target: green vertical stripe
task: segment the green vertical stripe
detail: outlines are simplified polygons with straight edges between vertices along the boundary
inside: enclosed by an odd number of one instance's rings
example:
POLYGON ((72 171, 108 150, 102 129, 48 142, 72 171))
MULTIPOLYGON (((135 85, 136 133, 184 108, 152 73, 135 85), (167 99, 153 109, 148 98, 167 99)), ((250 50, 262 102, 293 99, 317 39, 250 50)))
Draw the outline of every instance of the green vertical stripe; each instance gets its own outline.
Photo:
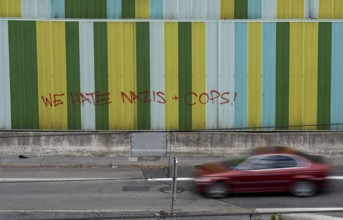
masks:
POLYGON ((94 3, 93 4, 95 9, 94 13, 94 17, 97 18, 107 18, 107 0, 93 0, 94 3))
POLYGON ((135 0, 122 0, 122 18, 135 18, 135 0))
POLYGON ((80 13, 79 10, 79 1, 81 0, 66 0, 65 3, 65 18, 79 18, 80 13))
POLYGON ((9 40, 10 62, 10 75, 11 97, 11 106, 12 128, 15 129, 39 129, 38 91, 38 81, 37 58, 36 35, 36 23, 33 21, 9 21, 9 40))
POLYGON ((317 117, 318 129, 330 129, 330 115, 331 107, 330 109, 331 103, 331 56, 332 34, 332 22, 320 22, 319 27, 318 64, 318 86, 317 113, 317 117))
POLYGON ((188 94, 192 93, 192 40, 191 42, 192 36, 192 24, 189 22, 179 22, 178 27, 178 39, 179 43, 178 48, 179 54, 178 52, 179 72, 179 128, 182 130, 192 130, 192 96, 188 94))
POLYGON ((150 129, 151 127, 150 104, 149 99, 150 101, 150 39, 149 22, 137 22, 136 25, 136 53, 137 69, 136 67, 137 75, 137 92, 140 98, 137 103, 137 129, 150 129))
POLYGON ((65 3, 65 17, 68 18, 107 18, 107 0, 66 0, 65 3))
POLYGON ((68 128, 71 129, 81 130, 81 104, 77 101, 79 97, 80 89, 80 57, 79 50, 80 52, 79 45, 79 26, 78 22, 66 22, 65 26, 66 30, 66 57, 67 79, 67 99, 68 104, 67 108, 68 112, 68 128))
POLYGON ((80 18, 107 18, 107 0, 80 0, 80 18))
POLYGON ((103 22, 94 22, 94 53, 95 87, 96 92, 95 97, 96 108, 95 106, 96 114, 96 130, 109 130, 109 109, 108 105, 110 101, 109 99, 108 86, 108 62, 107 39, 107 23, 103 22))
POLYGON ((248 0, 235 0, 234 5, 234 18, 239 19, 247 19, 248 17, 248 0))
POLYGON ((276 121, 276 125, 277 129, 282 129, 288 127, 289 113, 289 59, 290 29, 290 25, 287 21, 282 23, 277 23, 277 31, 276 35, 277 39, 276 48, 276 121))

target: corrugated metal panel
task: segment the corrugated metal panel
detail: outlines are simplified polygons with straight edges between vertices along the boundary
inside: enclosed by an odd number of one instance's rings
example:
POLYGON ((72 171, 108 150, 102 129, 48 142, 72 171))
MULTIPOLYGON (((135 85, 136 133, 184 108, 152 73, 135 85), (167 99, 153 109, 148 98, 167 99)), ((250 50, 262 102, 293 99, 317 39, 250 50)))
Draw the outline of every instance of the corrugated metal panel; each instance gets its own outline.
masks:
POLYGON ((220 0, 207 0, 206 5, 206 19, 220 19, 220 0))
POLYGON ((305 5, 306 1, 304 0, 277 0, 277 5, 276 3, 277 11, 277 18, 280 19, 288 19, 305 18, 305 7, 306 9, 305 5))
MULTIPOLYGON (((218 91, 218 63, 219 65, 218 58, 218 52, 219 48, 218 41, 218 24, 214 23, 207 23, 206 32, 206 55, 207 59, 206 66, 206 78, 207 76, 206 83, 207 81, 206 90, 207 94, 212 94, 210 93, 216 94, 215 90, 218 91)), ((218 113, 217 111, 219 103, 218 99, 214 99, 216 100, 211 100, 212 105, 206 105, 206 129, 214 129, 218 128, 218 113)))
POLYGON ((145 19, 150 18, 150 0, 135 0, 135 18, 140 19, 145 19))
POLYGON ((153 19, 162 19, 163 17, 163 7, 164 3, 163 0, 151 0, 150 3, 150 18, 153 19))
POLYGON ((107 0, 107 18, 119 19, 122 18, 122 1, 120 0, 107 0))
POLYGON ((10 99, 10 80, 9 57, 9 52, 8 29, 8 22, 6 21, 0 21, 0 52, 1 50, 0 57, 0 113, 0 128, 9 129, 11 128, 11 104, 10 99))
POLYGON ((319 2, 319 6, 318 11, 319 9, 318 16, 319 14, 318 18, 323 19, 338 19, 343 18, 343 1, 339 0, 318 0, 319 2))
POLYGON ((37 50, 36 22, 32 21, 8 21, 8 28, 9 49, 10 83, 11 107, 11 125, 12 129, 39 129, 39 111, 38 106, 39 104, 38 89, 37 50))
POLYGON ((276 0, 263 0, 262 9, 262 18, 265 19, 275 19, 276 17, 276 0))
POLYGON ((0 17, 21 17, 22 15, 22 0, 0 0, 0 17))
POLYGON ((178 22, 171 22, 169 23, 165 23, 164 36, 164 56, 165 66, 164 70, 165 74, 165 98, 166 102, 165 109, 165 128, 174 129, 179 129, 179 102, 177 101, 180 96, 179 93, 179 63, 178 57, 179 49, 178 44, 179 46, 178 31, 178 22))
POLYGON ((66 92, 66 58, 65 29, 65 23, 59 22, 45 22, 37 22, 37 49, 38 83, 38 97, 45 100, 43 102, 39 102, 39 127, 42 129, 65 129, 67 126, 67 105, 65 105, 66 101, 67 101, 65 96, 66 92))
POLYGON ((193 15, 194 17, 193 10, 193 0, 180 0, 182 1, 176 0, 178 1, 173 1, 174 4, 177 4, 178 8, 178 13, 177 11, 178 16, 177 19, 190 19, 193 15))
POLYGON ((51 6, 51 1, 43 0, 22 0, 22 17, 25 18, 50 18, 51 16, 51 10, 52 4, 51 6))
POLYGON ((147 18, 160 19, 234 19, 232 18, 241 19, 276 19, 300 19, 312 17, 313 18, 343 18, 343 4, 341 0, 0 0, 0 16, 5 17, 46 18, 128 18, 147 19, 147 18))
POLYGON ((341 87, 342 79, 341 55, 343 30, 341 22, 236 22, 232 21, 204 22, 136 22, 53 21, 11 21, 0 21, 1 34, 0 39, 0 74, 2 86, 0 90, 1 106, 0 129, 46 129, 123 130, 132 129, 147 130, 178 129, 182 130, 207 129, 233 129, 266 127, 270 129, 342 129, 343 114, 340 110, 343 104, 341 87))
POLYGON ((151 56, 150 61, 151 72, 150 73, 151 77, 150 82, 151 86, 149 91, 150 93, 150 99, 152 100, 151 105, 151 129, 156 130, 161 130, 165 128, 165 106, 164 100, 159 97, 165 94, 164 81, 165 81, 164 74, 164 23, 160 22, 156 23, 150 23, 150 47, 151 45, 150 56, 151 56))
POLYGON ((65 9, 64 11, 65 5, 64 0, 51 0, 51 18, 64 18, 65 16, 65 9))
POLYGON ((332 23, 332 45, 334 45, 332 48, 332 68, 331 91, 331 104, 330 115, 331 129, 336 130, 343 130, 343 115, 342 111, 343 107, 343 85, 342 87, 343 79, 343 64, 342 60, 343 54, 343 23, 332 23))
POLYGON ((80 91, 83 95, 80 98, 82 103, 81 110, 81 128, 84 130, 95 130, 96 126, 95 125, 95 107, 91 100, 93 99, 86 94, 90 94, 95 92, 94 74, 94 43, 93 22, 87 22, 79 22, 80 50, 80 82, 81 84, 80 91))
MULTIPOLYGON (((217 25, 219 30, 217 43, 218 45, 218 66, 219 70, 218 77, 218 93, 211 94, 211 98, 217 97, 219 105, 218 106, 218 128, 231 128, 235 127, 234 124, 235 111, 234 104, 233 95, 236 91, 234 86, 235 86, 235 60, 234 61, 236 47, 235 40, 235 23, 231 22, 228 22, 221 25, 217 25), (226 100, 222 98, 230 98, 226 100)), ((208 105, 212 105, 209 102, 208 105)))
POLYGON ((262 0, 249 0, 248 5, 248 18, 251 19, 261 19, 262 17, 262 0))
POLYGON ((239 22, 240 23, 235 23, 235 27, 234 31, 235 35, 234 37, 235 41, 234 60, 234 76, 235 92, 237 92, 238 96, 237 100, 234 105, 234 128, 246 128, 248 124, 247 123, 247 94, 248 90, 247 85, 247 79, 248 75, 247 73, 248 65, 247 67, 248 55, 248 42, 247 40, 248 36, 247 23, 239 22))
POLYGON ((275 60, 276 54, 276 23, 263 23, 262 44, 263 48, 262 49, 262 127, 268 128, 272 128, 275 124, 275 97, 276 89, 275 85, 276 79, 276 58, 275 60))
POLYGON ((262 55, 261 57, 262 51, 262 27, 261 23, 249 23, 248 26, 248 99, 247 103, 248 103, 247 107, 248 111, 247 110, 248 116, 248 127, 261 127, 262 105, 261 107, 262 91, 262 55))
POLYGON ((309 18, 313 19, 317 19, 319 15, 318 16, 319 10, 319 0, 309 0, 309 7, 310 13, 309 18))

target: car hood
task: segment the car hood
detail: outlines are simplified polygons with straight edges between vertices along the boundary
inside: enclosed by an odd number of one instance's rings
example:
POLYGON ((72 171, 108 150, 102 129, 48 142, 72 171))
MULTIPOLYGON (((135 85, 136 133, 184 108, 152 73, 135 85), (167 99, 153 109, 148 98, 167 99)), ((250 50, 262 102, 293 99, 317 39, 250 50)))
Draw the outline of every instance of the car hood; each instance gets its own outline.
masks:
POLYGON ((218 173, 225 172, 232 169, 230 167, 227 163, 228 162, 218 162, 216 163, 209 163, 200 165, 196 165, 195 168, 195 175, 198 176, 213 174, 218 173))

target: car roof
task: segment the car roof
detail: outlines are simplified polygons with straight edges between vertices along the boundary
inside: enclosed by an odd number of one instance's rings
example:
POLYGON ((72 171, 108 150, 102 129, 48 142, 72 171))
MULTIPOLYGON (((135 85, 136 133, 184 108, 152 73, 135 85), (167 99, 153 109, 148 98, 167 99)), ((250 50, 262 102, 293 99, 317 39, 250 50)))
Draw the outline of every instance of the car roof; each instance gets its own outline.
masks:
POLYGON ((257 147, 253 149, 250 153, 255 156, 259 155, 278 154, 291 154, 303 157, 311 161, 320 162, 324 161, 322 157, 308 154, 301 151, 296 150, 289 147, 281 146, 260 146, 262 147, 257 147))

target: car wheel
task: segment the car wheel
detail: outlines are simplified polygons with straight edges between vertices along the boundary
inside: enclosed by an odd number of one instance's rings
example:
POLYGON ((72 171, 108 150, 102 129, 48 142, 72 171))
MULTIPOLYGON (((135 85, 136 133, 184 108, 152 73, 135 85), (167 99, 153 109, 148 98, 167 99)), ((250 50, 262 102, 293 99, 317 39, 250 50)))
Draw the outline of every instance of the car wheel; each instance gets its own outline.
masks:
POLYGON ((317 187, 313 182, 307 181, 298 181, 294 183, 291 188, 291 193, 296 196, 303 197, 312 196, 316 194, 317 192, 317 187))
POLYGON ((206 189, 206 194, 208 197, 215 198, 222 198, 228 196, 230 194, 230 190, 228 185, 222 182, 216 182, 209 186, 207 190, 206 189))

